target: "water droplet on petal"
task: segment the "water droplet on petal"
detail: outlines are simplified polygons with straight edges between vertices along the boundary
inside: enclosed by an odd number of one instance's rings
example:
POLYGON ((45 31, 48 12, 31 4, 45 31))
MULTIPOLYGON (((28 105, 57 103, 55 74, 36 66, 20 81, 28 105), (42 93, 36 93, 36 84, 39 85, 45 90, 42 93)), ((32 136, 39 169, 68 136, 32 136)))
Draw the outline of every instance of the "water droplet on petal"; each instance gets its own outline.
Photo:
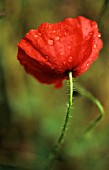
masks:
POLYGON ((92 33, 94 32, 89 32, 90 35, 94 34, 92 33))
POLYGON ((68 59, 69 62, 71 63, 73 59, 73 57, 71 56, 69 56, 68 59))
POLYGON ((58 36, 54 38, 56 39, 55 40, 57 41, 61 38, 58 36))
POLYGON ((88 32, 90 33, 86 36, 86 40, 88 40, 93 36, 93 32, 88 32))
POLYGON ((88 68, 89 64, 89 63, 86 64, 88 68))
POLYGON ((94 48, 98 47, 96 46, 98 45, 94 44, 94 48))
POLYGON ((37 39, 38 35, 37 34, 33 36, 35 36, 37 39))
POLYGON ((51 47, 54 43, 55 42, 51 39, 48 40, 48 45, 51 45, 51 47))
POLYGON ((99 33, 98 35, 99 39, 101 37, 101 33, 99 33))

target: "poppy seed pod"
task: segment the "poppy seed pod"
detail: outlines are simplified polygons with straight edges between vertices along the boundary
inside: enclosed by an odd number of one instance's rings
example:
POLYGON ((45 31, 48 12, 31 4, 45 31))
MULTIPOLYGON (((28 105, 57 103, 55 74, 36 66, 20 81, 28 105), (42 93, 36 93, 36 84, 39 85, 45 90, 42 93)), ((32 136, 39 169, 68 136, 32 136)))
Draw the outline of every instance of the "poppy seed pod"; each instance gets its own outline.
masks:
POLYGON ((62 86, 62 82, 63 80, 68 78, 68 72, 71 71, 74 78, 84 73, 98 56, 99 52, 102 47, 102 41, 100 38, 100 34, 98 31, 97 23, 84 17, 80 16, 76 18, 68 18, 61 22, 58 22, 54 24, 44 23, 39 26, 38 29, 34 30, 34 29, 30 30, 26 35, 18 44, 18 53, 17 57, 20 62, 24 67, 27 73, 31 74, 32 75, 42 83, 49 84, 55 84, 55 87, 60 87, 62 86))

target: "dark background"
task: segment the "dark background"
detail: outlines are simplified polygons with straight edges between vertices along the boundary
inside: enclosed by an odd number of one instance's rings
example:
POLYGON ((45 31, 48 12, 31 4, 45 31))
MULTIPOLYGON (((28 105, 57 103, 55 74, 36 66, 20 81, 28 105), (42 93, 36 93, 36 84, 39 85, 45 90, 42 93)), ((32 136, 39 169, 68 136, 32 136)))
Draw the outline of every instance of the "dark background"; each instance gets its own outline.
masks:
POLYGON ((109 0, 30 0, 0 0, 0 161, 1 169, 24 169, 35 170, 40 169, 47 160, 47 155, 53 148, 59 136, 66 112, 66 104, 68 101, 68 86, 66 80, 61 89, 54 89, 53 85, 44 85, 39 83, 31 76, 26 74, 26 73, 17 60, 17 44, 24 35, 32 28, 36 29, 41 23, 46 22, 55 23, 67 17, 74 17, 81 15, 98 22, 104 45, 98 59, 90 68, 87 72, 74 80, 81 84, 95 96, 100 100, 105 110, 105 116, 101 123, 96 128, 93 132, 90 138, 82 138, 82 132, 89 123, 92 120, 99 114, 99 110, 91 101, 84 97, 78 95, 74 97, 74 100, 72 112, 72 116, 64 143, 62 147, 60 155, 54 166, 54 170, 108 170, 109 164, 109 115, 108 117, 109 109, 109 0))

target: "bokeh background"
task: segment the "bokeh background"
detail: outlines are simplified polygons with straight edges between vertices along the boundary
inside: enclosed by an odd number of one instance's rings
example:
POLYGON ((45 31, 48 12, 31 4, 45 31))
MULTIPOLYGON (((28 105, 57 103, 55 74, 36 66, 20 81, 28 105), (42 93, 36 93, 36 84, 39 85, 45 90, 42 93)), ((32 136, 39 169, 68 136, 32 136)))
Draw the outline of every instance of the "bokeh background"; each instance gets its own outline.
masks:
POLYGON ((90 68, 87 72, 75 80, 78 82, 95 96, 103 105, 105 112, 105 116, 101 123, 98 125, 89 138, 82 137, 82 131, 88 126, 89 122, 95 118, 99 113, 98 108, 88 99, 79 95, 75 95, 72 111, 72 117, 70 120, 69 126, 66 137, 59 156, 53 167, 54 170, 109 170, 109 88, 109 0, 0 0, 0 170, 17 169, 42 170, 46 161, 47 163, 47 157, 53 148, 59 136, 64 120, 66 112, 66 104, 68 101, 68 86, 65 80, 61 89, 56 89, 51 85, 44 85, 39 83, 31 76, 26 74, 26 73, 17 60, 17 44, 24 35, 31 29, 36 28, 43 22, 49 22, 53 23, 62 20, 67 17, 75 17, 79 15, 82 15, 98 22, 104 45, 98 59, 90 68))

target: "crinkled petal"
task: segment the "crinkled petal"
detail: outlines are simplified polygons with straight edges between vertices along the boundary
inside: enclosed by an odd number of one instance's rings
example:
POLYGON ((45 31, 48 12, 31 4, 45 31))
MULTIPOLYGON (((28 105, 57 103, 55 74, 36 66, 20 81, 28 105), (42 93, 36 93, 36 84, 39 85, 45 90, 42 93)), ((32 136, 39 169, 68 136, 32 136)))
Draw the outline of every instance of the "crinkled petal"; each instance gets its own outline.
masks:
POLYGON ((98 56, 103 44, 101 39, 100 38, 97 26, 97 23, 86 18, 81 16, 80 16, 76 18, 68 18, 61 22, 58 22, 54 24, 44 23, 39 26, 38 29, 34 30, 33 29, 29 31, 26 35, 18 44, 18 56, 17 54, 18 59, 23 66, 24 66, 26 71, 32 75, 42 83, 51 84, 55 84, 56 87, 61 87, 62 85, 62 80, 66 79, 67 75, 69 71, 73 71, 72 72, 73 77, 76 77, 84 73, 95 60, 98 56))

